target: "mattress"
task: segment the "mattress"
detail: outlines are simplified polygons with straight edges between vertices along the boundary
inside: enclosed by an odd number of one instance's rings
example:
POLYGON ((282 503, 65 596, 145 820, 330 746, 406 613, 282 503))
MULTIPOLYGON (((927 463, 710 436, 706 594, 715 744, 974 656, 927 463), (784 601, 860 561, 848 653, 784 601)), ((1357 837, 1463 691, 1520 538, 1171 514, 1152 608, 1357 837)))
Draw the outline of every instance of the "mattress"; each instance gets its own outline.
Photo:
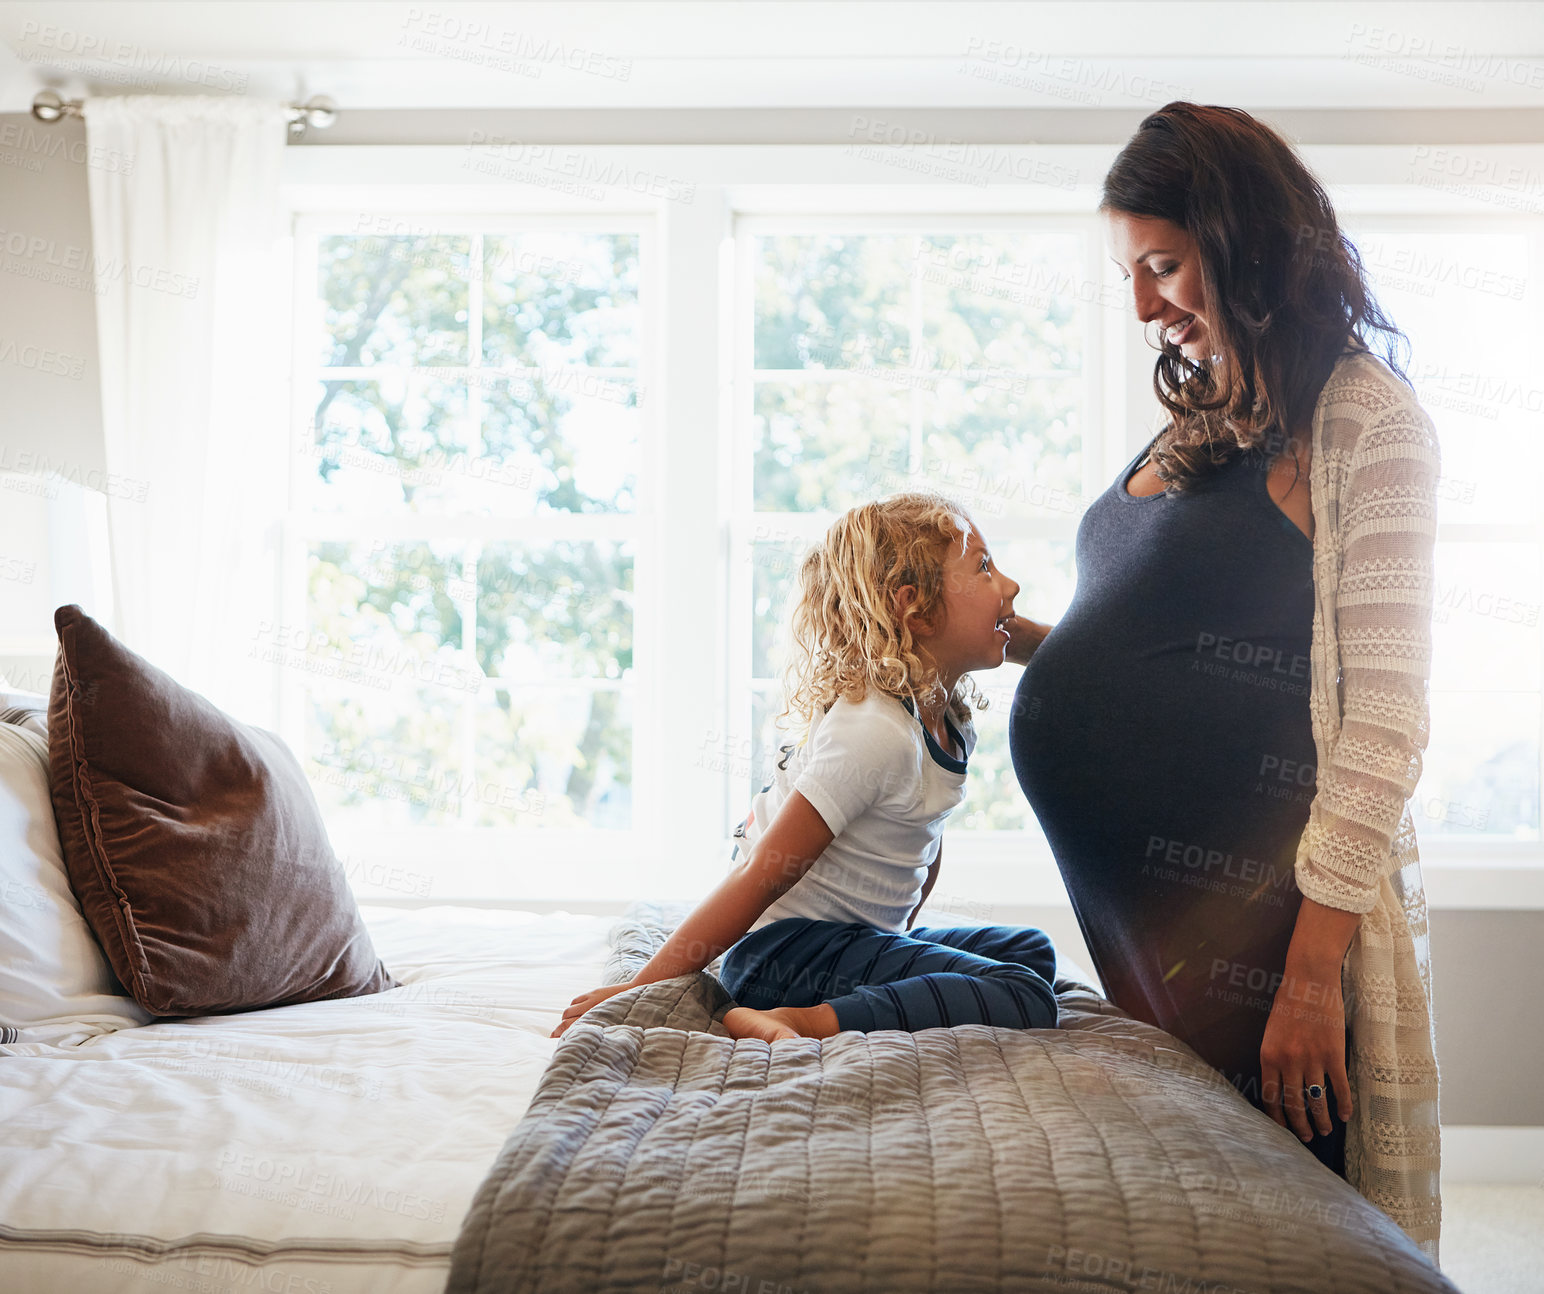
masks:
POLYGON ((569 999, 601 982, 613 917, 446 908, 362 909, 381 958, 403 984, 386 994, 124 1029, 67 1048, 36 1044, 0 1046, 0 1290, 12 1293, 278 1290, 288 1294, 438 1294, 446 1284, 451 1248, 474 1194, 513 1124, 520 1120, 558 1043, 548 1036, 569 999))

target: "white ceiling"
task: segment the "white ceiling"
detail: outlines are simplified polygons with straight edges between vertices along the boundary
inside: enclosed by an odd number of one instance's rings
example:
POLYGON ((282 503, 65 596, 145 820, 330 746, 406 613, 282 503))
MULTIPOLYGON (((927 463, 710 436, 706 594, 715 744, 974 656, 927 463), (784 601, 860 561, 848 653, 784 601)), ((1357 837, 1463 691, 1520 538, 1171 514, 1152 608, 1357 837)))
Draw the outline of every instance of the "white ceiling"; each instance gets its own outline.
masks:
POLYGON ((326 92, 344 108, 587 107, 1150 107, 1177 98, 1275 108, 1544 108, 1544 2, 1449 0, 1443 3, 1185 0, 1035 3, 940 0, 574 0, 528 3, 458 0, 388 3, 364 0, 0 0, 0 111, 25 111, 35 90, 49 85, 71 96, 87 93, 231 91, 293 97, 326 92))

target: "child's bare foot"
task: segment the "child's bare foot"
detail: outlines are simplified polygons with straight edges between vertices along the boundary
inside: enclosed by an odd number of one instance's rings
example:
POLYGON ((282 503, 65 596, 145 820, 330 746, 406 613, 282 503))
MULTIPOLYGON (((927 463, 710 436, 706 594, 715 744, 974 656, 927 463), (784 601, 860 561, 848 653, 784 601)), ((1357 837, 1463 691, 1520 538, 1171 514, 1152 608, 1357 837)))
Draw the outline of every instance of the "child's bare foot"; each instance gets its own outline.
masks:
POLYGON ((776 1008, 763 1011, 745 1007, 735 1007, 726 1013, 723 1023, 733 1038, 756 1038, 770 1043, 781 1039, 799 1037, 825 1038, 834 1035, 839 1029, 834 1010, 827 1003, 805 1008, 776 1008))

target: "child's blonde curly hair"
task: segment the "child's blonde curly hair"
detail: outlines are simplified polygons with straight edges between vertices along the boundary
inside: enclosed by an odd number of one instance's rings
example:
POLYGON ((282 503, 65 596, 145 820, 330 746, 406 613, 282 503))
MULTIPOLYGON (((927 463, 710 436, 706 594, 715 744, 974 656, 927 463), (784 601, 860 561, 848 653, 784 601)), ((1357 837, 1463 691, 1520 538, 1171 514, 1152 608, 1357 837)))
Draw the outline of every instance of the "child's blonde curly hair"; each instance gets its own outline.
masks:
MULTIPOLYGON (((806 731, 815 713, 842 697, 861 702, 870 686, 894 696, 938 701, 943 686, 935 667, 921 654, 913 632, 915 622, 941 623, 944 605, 944 564, 952 549, 963 546, 975 528, 966 510, 946 497, 932 492, 907 492, 855 507, 836 520, 800 565, 796 603, 791 616, 792 648, 784 675, 785 710, 806 731), (916 587, 917 599, 901 614, 894 603, 897 592, 907 584, 916 587)), ((948 700, 948 712, 960 721, 968 716, 971 699, 983 710, 987 703, 968 675, 961 676, 948 700)))

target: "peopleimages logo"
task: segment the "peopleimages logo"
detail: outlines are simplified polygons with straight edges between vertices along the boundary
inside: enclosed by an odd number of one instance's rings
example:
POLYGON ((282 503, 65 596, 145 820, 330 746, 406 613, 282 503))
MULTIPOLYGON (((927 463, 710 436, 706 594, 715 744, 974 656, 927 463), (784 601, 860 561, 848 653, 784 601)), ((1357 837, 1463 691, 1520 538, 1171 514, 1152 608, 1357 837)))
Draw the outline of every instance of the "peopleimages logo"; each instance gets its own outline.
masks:
POLYGON ((1074 188, 1079 181, 1079 171, 1043 158, 1034 157, 1020 147, 985 145, 954 137, 944 137, 896 122, 855 114, 847 133, 854 142, 845 146, 845 154, 947 179, 984 187, 994 180, 1028 182, 1060 188, 1074 188))
POLYGON ((7 337, 0 337, 0 364, 11 365, 41 373, 79 380, 83 378, 85 371, 85 362, 83 357, 7 337))
POLYGON ((1412 149, 1409 183, 1518 210, 1536 213, 1544 208, 1544 174, 1510 160, 1503 153, 1421 145, 1412 149))
POLYGON ((111 39, 29 19, 23 22, 17 53, 20 58, 63 71, 92 70, 93 79, 113 82, 150 84, 160 81, 180 81, 203 88, 233 94, 246 93, 249 75, 200 60, 147 49, 132 42, 111 39))
POLYGON ((189 299, 197 298, 201 278, 162 267, 110 258, 101 260, 82 245, 61 244, 49 237, 14 229, 0 228, 0 253, 18 259, 4 263, 5 272, 52 281, 43 271, 56 270, 66 275, 77 274, 88 289, 105 291, 108 284, 120 282, 189 299))
POLYGON ((229 1147, 219 1152, 217 1183, 222 1189, 279 1201, 309 1211, 352 1217, 354 1208, 365 1207, 417 1220, 439 1222, 446 1216, 446 1202, 348 1175, 321 1171, 309 1162, 297 1162, 229 1147))
POLYGON ((601 158, 574 146, 537 143, 474 128, 468 136, 469 169, 508 179, 518 179, 548 187, 576 185, 584 196, 600 200, 611 192, 624 190, 639 196, 687 204, 694 202, 696 184, 612 158, 601 158))
POLYGON ((1486 83, 1511 85, 1533 90, 1544 87, 1544 64, 1533 58, 1512 56, 1437 39, 1426 33, 1355 22, 1351 26, 1344 58, 1358 63, 1477 93, 1484 91, 1486 83))
POLYGON ((56 157, 111 173, 132 174, 135 158, 114 148, 90 143, 86 138, 72 137, 50 127, 40 130, 25 122, 0 124, 0 149, 11 150, 0 154, 7 164, 20 165, 29 170, 42 170, 42 161, 56 157))
MULTIPOLYGON (((1380 286, 1407 291, 1424 296, 1433 296, 1438 288, 1461 288, 1510 300, 1522 300, 1527 292, 1528 278, 1493 266, 1465 262, 1398 239, 1366 238, 1356 244, 1362 263, 1378 280, 1380 286)), ((1298 249, 1323 254, 1311 263, 1318 265, 1339 263, 1342 234, 1332 227, 1303 224, 1297 230, 1298 249)))
POLYGON ((1181 85, 1079 57, 1053 54, 999 38, 972 35, 958 73, 1012 87, 1037 91, 1046 95, 1089 106, 1118 102, 1150 103, 1156 105, 1175 100, 1196 98, 1194 91, 1181 85))
POLYGON ((385 645, 374 642, 334 642, 325 632, 300 625, 260 620, 249 656, 316 675, 385 690, 400 682, 435 686, 477 694, 485 681, 480 669, 412 652, 401 645, 385 645))
POLYGON ((440 10, 411 7, 398 43, 416 50, 539 79, 545 66, 556 66, 581 74, 622 81, 630 80, 634 60, 530 33, 501 27, 440 10))

